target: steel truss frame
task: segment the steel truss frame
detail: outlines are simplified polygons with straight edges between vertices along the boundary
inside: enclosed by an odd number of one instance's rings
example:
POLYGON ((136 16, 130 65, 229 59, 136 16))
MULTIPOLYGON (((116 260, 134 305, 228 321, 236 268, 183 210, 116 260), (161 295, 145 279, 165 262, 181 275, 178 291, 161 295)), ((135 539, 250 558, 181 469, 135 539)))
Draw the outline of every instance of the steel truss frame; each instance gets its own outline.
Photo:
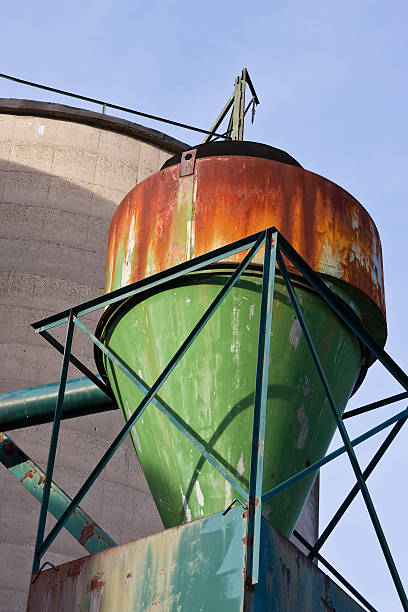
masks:
POLYGON ((368 489, 366 481, 408 418, 408 408, 391 417, 351 441, 344 423, 344 419, 408 397, 408 377, 364 327, 359 319, 310 267, 274 226, 159 273, 37 322, 31 326, 63 355, 59 391, 57 399, 34 555, 33 574, 39 571, 41 559, 60 531, 69 521, 79 504, 118 448, 150 403, 162 412, 213 466, 240 494, 248 509, 246 572, 247 586, 258 583, 261 517, 262 504, 308 474, 315 473, 324 465, 342 454, 347 453, 357 482, 315 544, 311 545, 295 532, 295 536, 309 549, 309 559, 318 558, 366 608, 375 612, 375 608, 320 555, 319 551, 357 494, 361 493, 403 608, 408 611, 408 600, 368 489), (251 464, 249 488, 248 493, 224 467, 221 458, 207 451, 205 442, 172 410, 161 401, 157 394, 162 385, 262 247, 264 247, 264 259, 255 392, 251 464), (343 443, 344 444, 262 495, 263 455, 266 417, 270 343, 275 275, 276 269, 280 272, 319 375, 343 443), (44 537, 68 367, 70 360, 87 375, 91 374, 71 353, 72 340, 75 327, 81 330, 144 394, 143 399, 48 534, 44 537), (246 255, 151 387, 134 375, 120 358, 112 354, 80 320, 82 316, 158 286, 232 256, 243 251, 248 251, 246 255), (404 388, 405 392, 340 415, 299 303, 283 257, 287 259, 313 290, 317 293, 352 332, 404 388), (364 471, 360 467, 353 448, 391 425, 395 425, 364 471), (65 345, 56 342, 48 330, 66 323, 66 336, 65 345))

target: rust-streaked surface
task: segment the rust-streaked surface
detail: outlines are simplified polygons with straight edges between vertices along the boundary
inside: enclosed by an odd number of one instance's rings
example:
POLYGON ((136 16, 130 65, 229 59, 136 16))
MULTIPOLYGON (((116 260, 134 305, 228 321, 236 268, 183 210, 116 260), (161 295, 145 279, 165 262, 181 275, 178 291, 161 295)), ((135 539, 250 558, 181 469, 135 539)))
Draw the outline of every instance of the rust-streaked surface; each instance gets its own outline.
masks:
POLYGON ((247 591, 244 612, 363 612, 363 608, 347 594, 264 518, 261 527, 260 560, 260 568, 259 581, 252 593, 247 591))
MULTIPOLYGON (((267 149, 262 157, 229 154, 201 157, 203 150, 197 147, 193 175, 183 171, 179 162, 168 166, 131 191, 116 211, 111 224, 105 290, 110 291, 274 225, 317 272, 325 275, 335 290, 353 308, 380 342, 385 342, 385 313, 380 242, 375 226, 365 209, 349 194, 330 181, 296 166, 269 159, 267 149)), ((220 309, 160 390, 160 397, 213 449, 213 444, 232 476, 238 475, 245 489, 249 466, 260 303, 260 282, 253 267, 231 292, 220 309)), ((334 419, 287 292, 275 286, 264 465, 264 492, 325 455, 335 428, 334 419)), ((216 278, 222 265, 209 271, 187 276, 181 284, 171 285, 126 305, 121 304, 110 308, 100 337, 148 386, 152 385, 228 278, 229 271, 216 278)), ((171 526, 216 512, 227 506, 238 493, 201 458, 160 413, 151 406, 132 430, 133 442, 165 527, 171 526)), ((296 289, 339 412, 343 411, 353 389, 364 377, 369 361, 352 334, 317 295, 303 286, 296 289)), ((290 535, 313 482, 314 475, 273 500, 263 512, 286 536, 290 535)), ((126 420, 136 409, 142 397, 125 375, 106 360, 98 366, 107 377, 126 420)), ((241 253, 228 261, 234 265, 243 257, 241 253)), ((262 251, 254 262, 262 265, 262 251)))
POLYGON ((179 528, 170 529, 151 536, 110 549, 108 554, 97 554, 76 560, 60 566, 58 570, 43 571, 30 590, 28 612, 69 612, 73 611, 106 612, 199 612, 238 612, 242 610, 244 591, 243 577, 244 565, 244 540, 246 525, 242 509, 233 508, 226 517, 217 514, 179 528))
POLYGON ((59 566, 58 572, 52 569, 42 572, 30 590, 28 612, 70 612, 74 610, 94 612, 252 612, 362 612, 362 608, 263 518, 261 529, 260 579, 258 584, 247 590, 244 603, 245 534, 246 524, 242 508, 233 508, 225 517, 216 514, 170 530, 59 566))
MULTIPOLYGON (((246 236, 270 226, 275 226, 316 271, 348 284, 359 298, 365 317, 365 322, 380 342, 385 342, 385 308, 381 246, 375 225, 365 209, 347 192, 327 179, 301 168, 265 159, 241 156, 221 156, 196 159, 194 176, 179 177, 180 168, 179 164, 166 168, 135 187, 125 198, 115 212, 110 229, 105 290, 109 291, 246 236)), ((239 262, 243 255, 237 255, 234 259, 239 262)))

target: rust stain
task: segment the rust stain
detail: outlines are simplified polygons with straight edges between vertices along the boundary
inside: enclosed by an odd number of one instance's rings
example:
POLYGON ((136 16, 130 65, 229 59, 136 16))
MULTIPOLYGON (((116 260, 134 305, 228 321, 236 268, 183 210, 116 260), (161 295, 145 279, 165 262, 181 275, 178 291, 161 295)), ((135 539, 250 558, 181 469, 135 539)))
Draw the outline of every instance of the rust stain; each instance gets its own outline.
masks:
POLYGON ((105 583, 102 580, 100 574, 95 574, 97 575, 94 575, 90 583, 89 587, 89 591, 95 592, 96 591, 101 591, 105 583))
POLYGON ((281 564, 282 586, 282 590, 286 588, 287 595, 289 598, 290 594, 291 574, 289 567, 284 563, 282 559, 280 559, 281 564))
POLYGON ((19 482, 22 483, 28 478, 33 479, 35 474, 33 468, 32 468, 26 472, 23 477, 19 479, 19 482))
POLYGON ((71 578, 75 578, 77 576, 81 573, 81 568, 85 561, 85 559, 77 559, 79 560, 72 561, 67 571, 67 576, 71 578))
MULTIPOLYGON (((193 183, 187 185, 184 178, 179 178, 179 165, 169 167, 153 175, 135 187, 124 199, 115 212, 110 226, 105 290, 108 291, 145 277, 271 226, 275 226, 315 271, 346 282, 367 296, 373 308, 377 307, 377 318, 385 320, 385 309, 381 245, 377 230, 367 211, 348 193, 333 182, 304 169, 261 158, 238 156, 197 158, 193 183)), ((229 258, 231 262, 241 262, 244 252, 229 258)), ((253 262, 262 264, 263 253, 259 253, 253 262)), ((295 271, 287 261, 290 272, 295 271)))
POLYGON ((246 534, 242 540, 244 545, 249 547, 253 547, 254 537, 247 534, 246 534))
POLYGON ((324 576, 324 598, 322 597, 320 598, 323 605, 323 608, 325 612, 336 612, 335 604, 329 595, 330 591, 330 582, 329 578, 325 575, 324 576))
POLYGON ((84 546, 89 539, 95 535, 95 523, 90 523, 92 524, 87 525, 82 528, 81 533, 79 540, 79 543, 84 546))
POLYGON ((269 591, 272 591, 273 587, 274 577, 274 569, 273 567, 269 562, 266 567, 267 581, 267 586, 269 591))

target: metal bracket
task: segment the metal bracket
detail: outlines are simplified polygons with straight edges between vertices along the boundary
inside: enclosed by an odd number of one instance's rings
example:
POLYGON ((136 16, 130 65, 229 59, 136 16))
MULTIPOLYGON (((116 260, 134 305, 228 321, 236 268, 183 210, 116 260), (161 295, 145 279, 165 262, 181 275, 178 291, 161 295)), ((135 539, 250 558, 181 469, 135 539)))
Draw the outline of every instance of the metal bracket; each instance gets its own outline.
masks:
POLYGON ((56 571, 59 571, 59 568, 49 561, 47 561, 43 563, 38 571, 35 575, 31 583, 32 584, 34 584, 36 582, 40 575, 44 567, 48 565, 53 569, 56 571))
POLYGON ((243 68, 241 75, 237 76, 234 83, 234 90, 211 129, 211 133, 209 133, 203 141, 205 143, 216 140, 220 137, 212 134, 217 130, 230 110, 232 109, 227 129, 222 135, 222 137, 242 141, 244 137, 244 123, 245 115, 252 105, 252 122, 253 124, 255 113, 255 106, 259 104, 259 100, 247 69, 243 68), (245 98, 246 86, 248 86, 252 95, 251 101, 245 107, 245 98))
POLYGON ((244 510, 247 510, 247 505, 244 504, 239 498, 235 498, 225 509, 222 513, 222 516, 226 516, 227 514, 232 508, 236 503, 239 503, 244 510))
POLYGON ((194 174, 195 168, 196 155, 197 149, 191 149, 191 150, 183 152, 181 156, 180 171, 179 177, 188 176, 194 174))

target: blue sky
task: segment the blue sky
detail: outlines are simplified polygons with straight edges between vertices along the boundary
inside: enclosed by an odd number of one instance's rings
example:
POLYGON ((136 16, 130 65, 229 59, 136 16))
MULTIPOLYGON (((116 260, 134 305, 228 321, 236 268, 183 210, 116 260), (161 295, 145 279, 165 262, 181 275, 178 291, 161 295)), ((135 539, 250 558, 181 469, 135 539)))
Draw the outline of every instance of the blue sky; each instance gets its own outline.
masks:
MULTIPOLYGON (((231 92, 234 78, 245 65, 249 70, 261 101, 254 125, 247 125, 246 138, 277 146, 290 152, 304 167, 327 177, 351 192, 368 209, 378 228, 382 238, 389 332, 387 351, 408 371, 406 312, 406 193, 408 189, 407 170, 407 38, 408 4, 401 0, 373 1, 255 2, 158 2, 95 0, 35 3, 24 1, 2 5, 1 72, 208 128, 231 92)), ((401 609, 361 499, 357 500, 323 549, 323 553, 381 612, 401 609)), ((404 525, 408 500, 405 473, 408 456, 408 433, 404 429, 368 483, 402 577, 407 584, 408 568, 404 525)), ((322 473, 321 522, 323 526, 354 481, 346 459, 338 461, 322 473)), ((353 407, 401 390, 379 366, 374 366, 353 403, 353 407)), ((18 97, 74 103, 63 98, 0 80, 0 97, 18 97)), ((345 422, 353 436, 405 407, 397 404, 345 422)), ((198 141, 193 133, 143 121, 193 145, 198 141)), ((380 435, 357 450, 363 467, 384 437, 380 435)))

